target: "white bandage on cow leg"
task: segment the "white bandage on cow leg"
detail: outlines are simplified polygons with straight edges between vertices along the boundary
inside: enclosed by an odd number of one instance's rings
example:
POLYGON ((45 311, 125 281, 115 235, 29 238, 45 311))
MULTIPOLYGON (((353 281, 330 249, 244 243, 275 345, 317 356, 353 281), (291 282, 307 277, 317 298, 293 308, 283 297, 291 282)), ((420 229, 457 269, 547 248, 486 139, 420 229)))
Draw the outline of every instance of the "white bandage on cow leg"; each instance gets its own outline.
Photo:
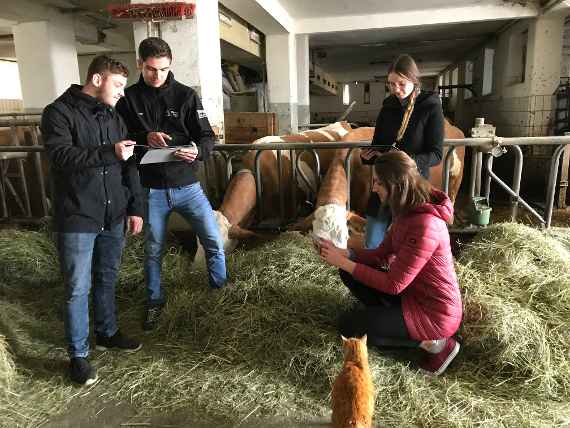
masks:
POLYGON ((316 209, 314 213, 313 228, 313 235, 318 238, 330 240, 336 247, 346 249, 349 235, 348 232, 346 207, 344 205, 332 204, 327 204, 316 209))

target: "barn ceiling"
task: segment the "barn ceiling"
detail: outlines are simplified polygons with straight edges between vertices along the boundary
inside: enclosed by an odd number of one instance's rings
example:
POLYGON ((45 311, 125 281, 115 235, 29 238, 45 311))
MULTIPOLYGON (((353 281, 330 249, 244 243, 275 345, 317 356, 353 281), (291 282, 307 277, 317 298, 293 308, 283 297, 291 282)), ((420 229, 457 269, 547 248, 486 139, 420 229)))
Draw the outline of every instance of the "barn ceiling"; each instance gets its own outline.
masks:
POLYGON ((354 31, 348 32, 314 34, 310 36, 310 45, 313 60, 329 72, 335 74, 339 80, 352 80, 351 76, 357 75, 360 80, 385 75, 388 66, 398 54, 407 53, 414 57, 424 75, 436 74, 491 37, 511 21, 481 21, 483 22, 441 25, 419 26, 391 29, 354 31))

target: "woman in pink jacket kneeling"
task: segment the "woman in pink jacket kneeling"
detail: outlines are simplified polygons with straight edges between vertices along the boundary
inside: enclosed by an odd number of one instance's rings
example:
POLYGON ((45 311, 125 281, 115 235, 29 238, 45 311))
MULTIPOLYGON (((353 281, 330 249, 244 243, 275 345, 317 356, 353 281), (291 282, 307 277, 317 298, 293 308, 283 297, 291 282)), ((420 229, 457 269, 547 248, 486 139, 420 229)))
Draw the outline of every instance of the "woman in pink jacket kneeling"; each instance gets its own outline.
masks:
POLYGON ((462 317, 462 303, 454 268, 447 223, 453 213, 452 204, 446 194, 432 187, 430 183, 421 176, 414 161, 402 151, 392 151, 379 156, 374 164, 373 191, 377 193, 383 203, 390 207, 394 221, 385 239, 377 249, 348 250, 335 247, 330 241, 319 241, 318 245, 321 257, 328 263, 340 268, 341 278, 352 294, 364 305, 360 308, 352 310, 341 319, 341 333, 347 337, 367 334, 369 343, 379 346, 395 345, 418 346, 428 352, 420 365, 425 370, 436 375, 443 373, 459 351, 460 346, 453 336, 459 328, 462 317))

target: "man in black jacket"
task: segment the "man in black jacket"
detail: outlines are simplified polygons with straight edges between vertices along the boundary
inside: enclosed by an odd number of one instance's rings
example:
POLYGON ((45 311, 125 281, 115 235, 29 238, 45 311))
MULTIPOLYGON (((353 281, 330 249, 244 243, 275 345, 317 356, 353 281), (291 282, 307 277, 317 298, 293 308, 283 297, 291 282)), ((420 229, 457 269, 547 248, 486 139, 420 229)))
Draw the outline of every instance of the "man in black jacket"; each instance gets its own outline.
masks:
POLYGON ((130 136, 142 145, 147 145, 151 148, 180 147, 174 151, 174 161, 139 165, 143 187, 148 188, 148 202, 145 256, 145 273, 148 295, 148 301, 143 326, 144 330, 152 330, 157 323, 165 298, 161 283, 161 265, 168 218, 172 211, 178 212, 190 223, 205 250, 210 288, 223 288, 227 278, 224 249, 219 229, 211 206, 203 191, 196 175, 199 162, 207 159, 215 142, 215 137, 199 98, 194 90, 176 81, 170 69, 172 55, 169 45, 161 39, 152 37, 142 41, 139 46, 139 65, 142 75, 137 83, 127 88, 125 98, 116 106, 126 122, 130 136))
POLYGON ((135 235, 142 230, 143 199, 139 178, 133 156, 134 142, 126 139, 127 129, 113 106, 124 93, 128 70, 123 64, 105 56, 98 56, 90 63, 85 86, 73 85, 61 96, 44 109, 41 127, 49 162, 54 192, 54 226, 60 263, 66 289, 65 332, 70 358, 70 375, 74 382, 91 386, 97 379, 96 371, 87 360, 89 349, 89 294, 93 278, 94 325, 97 350, 116 349, 128 352, 137 352, 141 347, 140 343, 123 335, 118 329, 115 308, 115 287, 127 228, 135 235))

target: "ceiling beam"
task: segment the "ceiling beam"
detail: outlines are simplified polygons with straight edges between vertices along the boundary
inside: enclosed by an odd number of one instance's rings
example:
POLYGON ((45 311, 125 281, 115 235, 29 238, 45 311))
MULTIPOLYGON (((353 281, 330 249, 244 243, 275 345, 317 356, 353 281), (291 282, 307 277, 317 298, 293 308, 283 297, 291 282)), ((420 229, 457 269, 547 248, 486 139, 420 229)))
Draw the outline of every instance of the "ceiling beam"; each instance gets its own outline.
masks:
POLYGON ((478 5, 450 8, 429 9, 412 11, 383 13, 367 15, 340 16, 300 19, 296 21, 296 33, 301 34, 309 34, 370 29, 376 29, 458 23, 462 23, 495 20, 530 18, 538 16, 540 12, 539 8, 533 4, 527 6, 507 4, 509 5, 478 5))
POLYGON ((283 7, 278 0, 219 0, 222 5, 267 35, 275 34, 294 33, 295 29, 294 20, 283 7))

